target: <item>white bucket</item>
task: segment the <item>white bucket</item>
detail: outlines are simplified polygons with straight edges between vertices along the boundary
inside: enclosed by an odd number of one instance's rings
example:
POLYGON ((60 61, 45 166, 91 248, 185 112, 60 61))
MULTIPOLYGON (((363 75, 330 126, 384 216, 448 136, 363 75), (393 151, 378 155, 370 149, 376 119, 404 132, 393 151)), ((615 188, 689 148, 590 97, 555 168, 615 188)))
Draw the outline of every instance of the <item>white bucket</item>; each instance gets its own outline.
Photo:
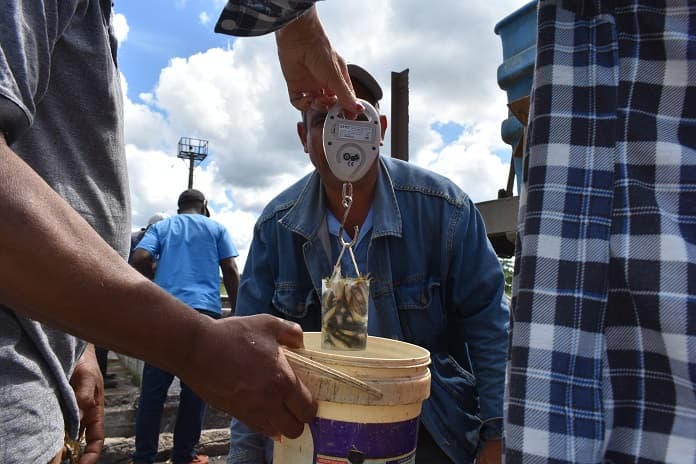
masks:
POLYGON ((317 416, 298 439, 283 438, 274 445, 274 464, 414 464, 422 401, 428 398, 430 391, 429 352, 418 346, 394 340, 369 336, 366 351, 334 351, 321 349, 320 332, 304 333, 305 349, 296 352, 328 367, 345 373, 380 390, 383 396, 379 399, 363 390, 350 386, 311 370, 296 365, 292 366, 318 402, 317 416))

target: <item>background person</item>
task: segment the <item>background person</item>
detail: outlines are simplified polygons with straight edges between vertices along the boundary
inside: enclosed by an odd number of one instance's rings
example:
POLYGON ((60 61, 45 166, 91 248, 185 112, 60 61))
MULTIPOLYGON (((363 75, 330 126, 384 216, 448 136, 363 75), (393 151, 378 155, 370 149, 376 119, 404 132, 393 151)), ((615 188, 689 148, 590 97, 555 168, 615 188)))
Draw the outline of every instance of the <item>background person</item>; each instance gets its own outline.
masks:
MULTIPOLYGON (((471 463, 477 455, 480 463, 500 462, 505 368, 508 339, 509 311, 504 299, 504 280, 502 268, 488 240, 482 218, 467 195, 446 178, 393 158, 378 158, 363 178, 353 182, 353 203, 344 229, 361 226, 355 249, 359 270, 371 277, 368 334, 408 341, 431 351, 431 397, 424 401, 416 463, 471 463)), ((344 214, 342 183, 329 169, 323 149, 322 130, 326 113, 309 109, 296 129, 304 148, 316 169, 269 203, 258 220, 240 286, 237 304, 238 314, 270 313, 300 323, 305 331, 321 330, 321 279, 330 276, 340 250, 337 233, 344 214)), ((266 439, 249 431, 241 421, 232 419, 229 464, 259 464, 270 461, 266 439)), ((347 65, 357 95, 376 105, 383 94, 379 85, 367 71, 355 65, 347 65)), ((347 252, 342 263, 343 275, 356 275, 347 252)), ((381 116, 381 131, 386 130, 386 116, 381 116)))
MULTIPOLYGON (((181 193, 178 199, 178 215, 161 221, 149 227, 136 249, 130 263, 144 275, 181 301, 202 314, 218 320, 221 316, 219 269, 222 271, 223 281, 234 310, 239 279, 235 258, 238 253, 226 228, 217 222, 210 219, 206 199, 199 190, 189 189, 181 193), (155 257, 158 257, 158 265, 153 275, 155 257)), ((133 464, 148 464, 154 462, 157 454, 161 417, 168 390, 174 378, 172 374, 145 362, 142 377, 141 391, 136 418, 135 451, 133 455, 133 464)), ((195 448, 199 441, 205 412, 205 403, 182 381, 180 397, 173 438, 172 460, 174 464, 186 463, 205 464, 209 461, 206 455, 196 455, 195 448)))

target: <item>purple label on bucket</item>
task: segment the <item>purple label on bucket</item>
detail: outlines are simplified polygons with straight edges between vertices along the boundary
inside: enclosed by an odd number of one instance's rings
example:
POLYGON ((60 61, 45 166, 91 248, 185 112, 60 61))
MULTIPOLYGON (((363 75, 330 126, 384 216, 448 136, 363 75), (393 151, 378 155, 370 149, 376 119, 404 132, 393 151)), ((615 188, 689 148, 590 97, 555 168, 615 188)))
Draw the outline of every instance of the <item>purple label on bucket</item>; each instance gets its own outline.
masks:
POLYGON ((340 463, 361 464, 367 460, 381 462, 385 464, 404 464, 413 462, 417 442, 419 417, 407 421, 388 423, 356 423, 333 420, 317 417, 309 424, 314 444, 314 462, 327 463, 340 463))

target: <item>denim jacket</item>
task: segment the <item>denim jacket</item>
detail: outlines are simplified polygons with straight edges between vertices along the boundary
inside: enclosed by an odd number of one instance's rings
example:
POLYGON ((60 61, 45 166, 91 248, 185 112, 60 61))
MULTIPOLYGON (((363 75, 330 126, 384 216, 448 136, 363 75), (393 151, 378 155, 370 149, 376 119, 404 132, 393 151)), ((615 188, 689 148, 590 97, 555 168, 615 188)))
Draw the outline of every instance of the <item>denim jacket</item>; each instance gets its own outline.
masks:
MULTIPOLYGON (((467 195, 446 178, 409 164, 389 158, 380 158, 380 171, 373 205, 373 226, 368 249, 368 272, 371 278, 370 291, 378 314, 387 319, 380 326, 389 328, 376 335, 406 341, 427 348, 431 354, 431 396, 423 405, 422 422, 438 444, 457 463, 472 463, 481 439, 501 437, 504 383, 509 324, 509 311, 504 296, 504 279, 501 266, 487 238, 482 218, 467 195)), ((314 171, 270 202, 258 220, 238 293, 237 314, 246 315, 265 312, 297 322, 307 331, 319 331, 321 327, 321 282, 332 270, 325 217, 326 205, 320 178, 314 171)), ((231 428, 231 459, 237 463, 263 463, 263 441, 234 419, 231 428)))

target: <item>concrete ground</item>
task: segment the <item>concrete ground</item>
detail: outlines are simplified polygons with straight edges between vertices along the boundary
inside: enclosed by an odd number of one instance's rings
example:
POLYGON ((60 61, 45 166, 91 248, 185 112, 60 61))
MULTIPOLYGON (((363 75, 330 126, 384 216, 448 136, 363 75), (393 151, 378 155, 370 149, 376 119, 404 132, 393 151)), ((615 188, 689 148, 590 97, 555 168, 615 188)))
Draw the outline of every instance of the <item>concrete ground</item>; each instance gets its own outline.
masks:
MULTIPOLYGON (((226 464, 226 456, 212 457, 213 456, 209 457, 209 464, 226 464)), ((169 461, 164 461, 155 464, 165 464, 169 461)))
MULTIPOLYGON (((135 417, 140 390, 137 377, 133 376, 116 353, 109 352, 107 382, 116 384, 105 389, 105 430, 106 438, 103 452, 99 460, 99 464, 128 464, 134 448, 135 417)), ((198 452, 209 456, 211 464, 225 464, 229 445, 229 427, 230 416, 214 409, 208 408, 200 442, 198 452)), ((165 463, 169 456, 180 388, 178 380, 175 380, 170 388, 163 412, 158 457, 160 463, 165 463)))

